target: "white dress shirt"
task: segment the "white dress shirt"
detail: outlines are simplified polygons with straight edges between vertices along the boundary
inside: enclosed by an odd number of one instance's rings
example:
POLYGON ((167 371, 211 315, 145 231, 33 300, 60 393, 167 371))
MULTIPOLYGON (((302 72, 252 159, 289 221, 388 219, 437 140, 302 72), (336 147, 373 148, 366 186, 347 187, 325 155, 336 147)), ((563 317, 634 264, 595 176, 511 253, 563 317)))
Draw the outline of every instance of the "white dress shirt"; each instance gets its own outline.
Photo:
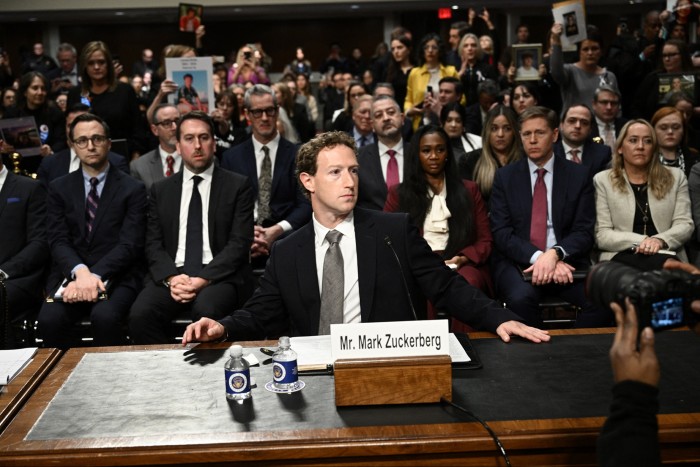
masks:
POLYGON ((577 147, 569 146, 562 138, 562 144, 565 154, 567 160, 572 161, 572 156, 571 151, 574 150, 578 150, 578 157, 582 163, 583 161, 583 146, 579 146, 577 147))
POLYGON ((204 264, 208 264, 214 258, 210 247, 209 238, 209 228, 208 219, 210 195, 214 165, 212 165, 200 174, 193 174, 186 166, 182 166, 183 178, 182 193, 180 201, 180 209, 178 239, 178 246, 176 254, 175 263, 176 267, 180 267, 184 266, 189 208, 194 183, 192 179, 195 175, 199 175, 202 179, 197 186, 202 200, 203 254, 202 259, 204 264))
POLYGON ((81 162, 73 148, 71 146, 70 151, 70 156, 69 173, 70 173, 74 172, 80 168, 80 166, 81 162))
POLYGON ((177 152, 169 153, 166 151, 159 145, 158 148, 159 154, 161 161, 162 165, 163 175, 166 176, 167 168, 167 156, 171 155, 174 159, 173 168, 173 174, 178 173, 180 170, 182 163, 181 156, 177 152))

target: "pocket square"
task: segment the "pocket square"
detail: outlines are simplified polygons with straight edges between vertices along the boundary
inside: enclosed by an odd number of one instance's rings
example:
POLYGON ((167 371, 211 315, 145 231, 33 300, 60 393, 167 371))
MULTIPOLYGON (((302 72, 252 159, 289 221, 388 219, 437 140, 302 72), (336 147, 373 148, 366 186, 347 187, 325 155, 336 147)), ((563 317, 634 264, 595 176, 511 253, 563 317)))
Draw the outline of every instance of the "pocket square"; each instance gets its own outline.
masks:
POLYGON ((16 203, 20 202, 21 200, 22 199, 17 197, 7 198, 7 204, 16 203))

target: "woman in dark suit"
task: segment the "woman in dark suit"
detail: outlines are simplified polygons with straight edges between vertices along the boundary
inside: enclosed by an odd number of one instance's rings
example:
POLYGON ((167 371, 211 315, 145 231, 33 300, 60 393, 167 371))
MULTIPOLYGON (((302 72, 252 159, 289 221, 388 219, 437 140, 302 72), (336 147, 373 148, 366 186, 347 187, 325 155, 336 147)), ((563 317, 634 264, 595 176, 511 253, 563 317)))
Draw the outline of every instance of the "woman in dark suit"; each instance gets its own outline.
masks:
MULTIPOLYGON (((457 271, 472 285, 491 295, 492 286, 487 264, 492 247, 492 240, 486 209, 477 186, 472 182, 461 179, 456 166, 450 140, 445 130, 432 124, 420 128, 413 138, 409 152, 404 162, 404 182, 390 189, 384 210, 390 212, 407 212, 413 223, 421 228, 423 235, 433 250, 443 258, 446 265, 457 271)), ((461 323, 453 322, 453 330, 467 327, 461 323)))

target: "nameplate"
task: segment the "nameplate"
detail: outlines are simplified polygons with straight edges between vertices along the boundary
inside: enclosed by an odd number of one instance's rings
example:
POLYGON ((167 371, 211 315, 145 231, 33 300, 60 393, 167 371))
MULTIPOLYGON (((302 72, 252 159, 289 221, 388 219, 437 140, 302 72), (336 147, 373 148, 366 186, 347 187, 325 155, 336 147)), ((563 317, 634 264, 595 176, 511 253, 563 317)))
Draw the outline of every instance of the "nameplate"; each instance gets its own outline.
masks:
POLYGON ((450 351, 448 320, 423 320, 417 321, 335 324, 331 325, 331 348, 333 361, 340 359, 420 356, 448 355, 450 351))

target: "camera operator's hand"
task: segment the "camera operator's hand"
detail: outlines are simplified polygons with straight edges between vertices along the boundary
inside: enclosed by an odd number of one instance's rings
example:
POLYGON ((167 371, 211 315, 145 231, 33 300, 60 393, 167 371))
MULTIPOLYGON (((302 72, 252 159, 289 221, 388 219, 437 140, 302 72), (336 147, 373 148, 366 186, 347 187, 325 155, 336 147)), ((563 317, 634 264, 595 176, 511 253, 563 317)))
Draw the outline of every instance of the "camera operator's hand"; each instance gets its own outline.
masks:
POLYGON ((626 312, 615 302, 610 305, 615 315, 617 328, 613 344, 609 353, 612 366, 615 383, 627 380, 638 381, 656 387, 660 377, 659 363, 654 348, 654 331, 649 327, 644 328, 640 336, 639 349, 637 351, 637 343, 638 327, 637 314, 634 306, 627 298, 625 302, 626 312))

